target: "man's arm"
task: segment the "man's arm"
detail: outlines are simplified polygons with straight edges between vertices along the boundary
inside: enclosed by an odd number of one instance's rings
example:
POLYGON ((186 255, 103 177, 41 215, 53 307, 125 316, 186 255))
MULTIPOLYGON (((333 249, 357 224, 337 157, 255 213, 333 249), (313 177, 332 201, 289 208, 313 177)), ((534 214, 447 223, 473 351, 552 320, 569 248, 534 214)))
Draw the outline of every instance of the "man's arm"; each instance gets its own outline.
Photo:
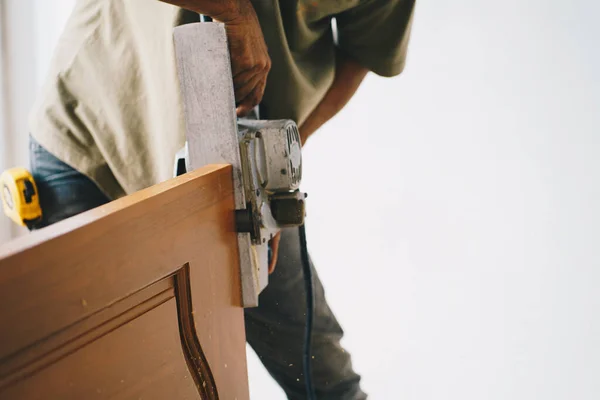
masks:
POLYGON ((249 0, 160 0, 162 1, 201 14, 205 15, 225 24, 230 51, 235 95, 238 116, 243 116, 247 114, 262 100, 268 73, 271 67, 271 63, 260 25, 253 7, 249 0))
POLYGON ((415 4, 415 0, 371 0, 352 2, 356 5, 336 15, 338 38, 337 44, 340 60, 337 64, 335 80, 329 91, 321 103, 309 117, 301 128, 301 135, 305 141, 315 130, 338 112, 352 96, 360 84, 368 70, 378 75, 388 77, 395 76, 401 73, 405 65, 407 49, 411 28, 415 4))
POLYGON ((244 0, 160 0, 160 1, 175 5, 181 8, 205 15, 221 22, 225 23, 238 18, 248 6, 252 7, 248 0, 242 1, 244 0))
POLYGON ((354 94, 369 71, 368 69, 338 50, 336 53, 336 67, 334 81, 319 104, 313 111, 299 129, 303 145, 308 138, 319 128, 339 112, 344 107, 354 94))

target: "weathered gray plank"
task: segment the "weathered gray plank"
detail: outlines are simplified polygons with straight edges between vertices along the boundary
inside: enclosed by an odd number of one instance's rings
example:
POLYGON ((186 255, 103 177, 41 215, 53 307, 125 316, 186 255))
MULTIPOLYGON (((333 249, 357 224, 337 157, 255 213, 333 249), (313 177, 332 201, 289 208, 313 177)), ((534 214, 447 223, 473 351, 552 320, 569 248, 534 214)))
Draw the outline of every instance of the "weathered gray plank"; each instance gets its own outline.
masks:
MULTIPOLYGON (((209 22, 181 25, 174 30, 175 49, 183 103, 190 164, 192 170, 211 164, 220 163, 232 163, 236 209, 247 208, 243 187, 238 133, 230 58, 224 25, 220 23, 209 22)), ((250 234, 241 232, 238 236, 242 285, 242 299, 244 307, 252 307, 258 305, 258 294, 267 285, 268 276, 265 271, 260 271, 256 255, 251 245, 250 234)))

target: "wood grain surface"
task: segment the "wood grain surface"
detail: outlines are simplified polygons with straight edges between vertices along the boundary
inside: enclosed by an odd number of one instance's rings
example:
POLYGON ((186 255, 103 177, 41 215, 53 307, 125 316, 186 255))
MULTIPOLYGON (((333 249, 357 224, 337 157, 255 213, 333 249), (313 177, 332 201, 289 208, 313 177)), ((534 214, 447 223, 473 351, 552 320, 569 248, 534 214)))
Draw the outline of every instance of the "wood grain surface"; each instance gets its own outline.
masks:
POLYGON ((241 302, 237 242, 234 226, 234 203, 231 165, 212 165, 181 176, 35 232, 0 247, 0 399, 94 399, 197 399, 248 399, 243 312, 241 302))

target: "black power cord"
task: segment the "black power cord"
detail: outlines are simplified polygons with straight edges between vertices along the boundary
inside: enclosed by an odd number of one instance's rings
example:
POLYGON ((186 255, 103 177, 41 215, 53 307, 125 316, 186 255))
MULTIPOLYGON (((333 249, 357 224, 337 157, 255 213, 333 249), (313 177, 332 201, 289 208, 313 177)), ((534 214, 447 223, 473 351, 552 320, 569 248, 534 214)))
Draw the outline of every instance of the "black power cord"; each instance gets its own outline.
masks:
MULTIPOLYGON (((307 247, 305 225, 300 225, 299 230, 301 261, 305 285, 306 301, 306 311, 305 338, 303 352, 303 373, 305 377, 305 388, 307 395, 307 400, 316 400, 316 396, 312 380, 312 359, 311 355, 312 339, 312 331, 314 316, 314 306, 315 300, 313 278, 307 247)), ((272 255, 272 250, 269 246, 268 253, 269 264, 271 263, 272 255)))
POLYGON ((306 295, 306 304, 307 310, 306 314, 305 335, 303 354, 303 363, 305 382, 305 387, 308 400, 316 400, 316 396, 312 379, 312 365, 311 360, 312 332, 315 307, 315 299, 313 277, 307 246, 305 225, 300 225, 299 230, 301 261, 302 263, 306 295))

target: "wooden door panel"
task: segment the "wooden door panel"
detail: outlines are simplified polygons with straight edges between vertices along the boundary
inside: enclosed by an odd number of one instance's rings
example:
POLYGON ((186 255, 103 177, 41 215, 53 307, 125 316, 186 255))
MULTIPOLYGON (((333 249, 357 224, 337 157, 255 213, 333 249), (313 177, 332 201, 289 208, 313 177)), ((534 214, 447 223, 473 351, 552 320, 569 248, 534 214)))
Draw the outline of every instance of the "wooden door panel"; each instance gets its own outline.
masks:
POLYGON ((241 303, 237 243, 233 219, 234 206, 230 166, 212 166, 185 175, 82 214, 0 247, 0 352, 0 398, 20 399, 49 398, 203 398, 248 399, 243 313, 241 303))
POLYGON ((26 379, 12 385, 2 394, 8 399, 34 399, 45 400, 49 398, 60 399, 150 399, 197 399, 201 398, 183 356, 177 322, 176 300, 172 297, 135 319, 91 342, 87 345, 26 379))

